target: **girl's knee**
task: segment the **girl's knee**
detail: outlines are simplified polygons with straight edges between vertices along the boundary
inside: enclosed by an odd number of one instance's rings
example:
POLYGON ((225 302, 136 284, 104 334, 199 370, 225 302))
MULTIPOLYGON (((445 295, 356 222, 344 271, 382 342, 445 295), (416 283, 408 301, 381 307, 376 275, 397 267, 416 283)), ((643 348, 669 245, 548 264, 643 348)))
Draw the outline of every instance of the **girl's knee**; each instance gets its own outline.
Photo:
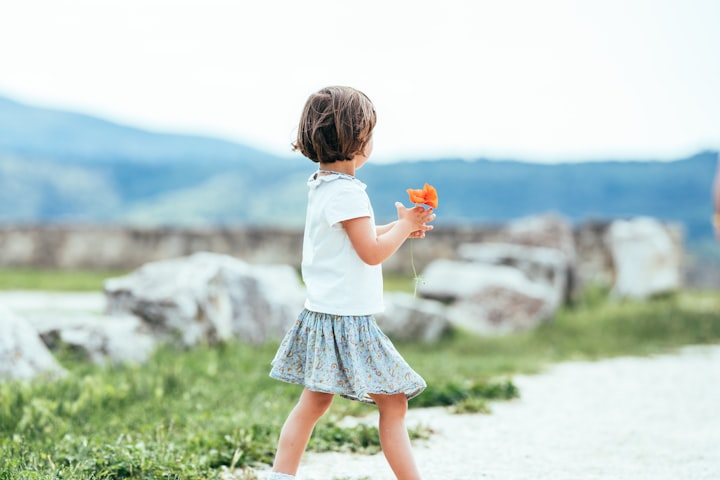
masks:
POLYGON ((322 392, 316 392, 305 389, 301 396, 300 403, 304 409, 312 410, 321 416, 330 406, 335 395, 322 392))
POLYGON ((381 416, 403 416, 406 414, 408 407, 408 401, 406 395, 402 394, 397 394, 393 395, 371 395, 378 407, 381 416))

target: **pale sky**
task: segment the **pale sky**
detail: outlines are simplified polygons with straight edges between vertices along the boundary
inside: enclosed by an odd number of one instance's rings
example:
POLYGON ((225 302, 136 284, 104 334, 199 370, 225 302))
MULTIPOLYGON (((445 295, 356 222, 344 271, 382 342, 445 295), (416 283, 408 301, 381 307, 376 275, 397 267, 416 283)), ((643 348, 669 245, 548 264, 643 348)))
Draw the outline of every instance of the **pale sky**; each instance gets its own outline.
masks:
POLYGON ((309 94, 328 84, 350 85, 363 91, 374 101, 378 115, 374 159, 378 161, 425 159, 440 156, 511 158, 539 161, 645 158, 673 159, 720 146, 720 1, 714 0, 474 0, 411 1, 367 0, 362 2, 281 0, 0 0, 0 94, 36 105, 70 109, 153 130, 209 135, 233 140, 275 153, 288 154, 302 106, 309 94))

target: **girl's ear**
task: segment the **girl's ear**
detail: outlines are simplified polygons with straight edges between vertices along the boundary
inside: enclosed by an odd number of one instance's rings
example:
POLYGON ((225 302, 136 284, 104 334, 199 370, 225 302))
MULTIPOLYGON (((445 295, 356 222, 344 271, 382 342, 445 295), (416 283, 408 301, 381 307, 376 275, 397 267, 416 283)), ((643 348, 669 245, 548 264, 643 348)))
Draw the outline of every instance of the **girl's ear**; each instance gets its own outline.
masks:
POLYGON ((368 159, 372 153, 374 147, 374 143, 372 133, 371 133, 368 141, 365 145, 363 152, 364 156, 368 159))

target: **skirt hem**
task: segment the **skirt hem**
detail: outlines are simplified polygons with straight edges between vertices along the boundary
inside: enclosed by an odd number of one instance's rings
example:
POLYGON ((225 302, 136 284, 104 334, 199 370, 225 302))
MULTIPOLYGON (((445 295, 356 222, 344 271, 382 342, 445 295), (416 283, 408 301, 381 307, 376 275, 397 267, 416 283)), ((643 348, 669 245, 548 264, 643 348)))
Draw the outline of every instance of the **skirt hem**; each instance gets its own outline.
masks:
POLYGON ((408 385, 403 388, 391 391, 371 391, 371 389, 365 389, 358 392, 351 392, 341 387, 336 388, 325 386, 309 384, 304 378, 280 376, 271 371, 269 376, 274 379, 292 384, 300 385, 311 391, 338 395, 349 400, 357 401, 368 404, 375 404, 374 400, 368 394, 387 395, 391 395, 404 394, 408 400, 419 396, 426 388, 425 384, 420 385, 416 384, 408 385))

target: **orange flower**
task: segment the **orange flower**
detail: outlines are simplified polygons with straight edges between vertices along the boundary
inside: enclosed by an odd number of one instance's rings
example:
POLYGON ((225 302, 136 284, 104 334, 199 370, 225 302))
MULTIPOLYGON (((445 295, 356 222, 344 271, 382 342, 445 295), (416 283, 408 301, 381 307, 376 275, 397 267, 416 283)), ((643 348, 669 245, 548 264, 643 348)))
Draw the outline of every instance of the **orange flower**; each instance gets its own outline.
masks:
POLYGON ((424 204, 434 208, 438 208, 438 195, 436 189, 432 186, 427 183, 425 183, 423 190, 415 189, 408 189, 407 191, 409 198, 412 203, 419 204, 424 204))

